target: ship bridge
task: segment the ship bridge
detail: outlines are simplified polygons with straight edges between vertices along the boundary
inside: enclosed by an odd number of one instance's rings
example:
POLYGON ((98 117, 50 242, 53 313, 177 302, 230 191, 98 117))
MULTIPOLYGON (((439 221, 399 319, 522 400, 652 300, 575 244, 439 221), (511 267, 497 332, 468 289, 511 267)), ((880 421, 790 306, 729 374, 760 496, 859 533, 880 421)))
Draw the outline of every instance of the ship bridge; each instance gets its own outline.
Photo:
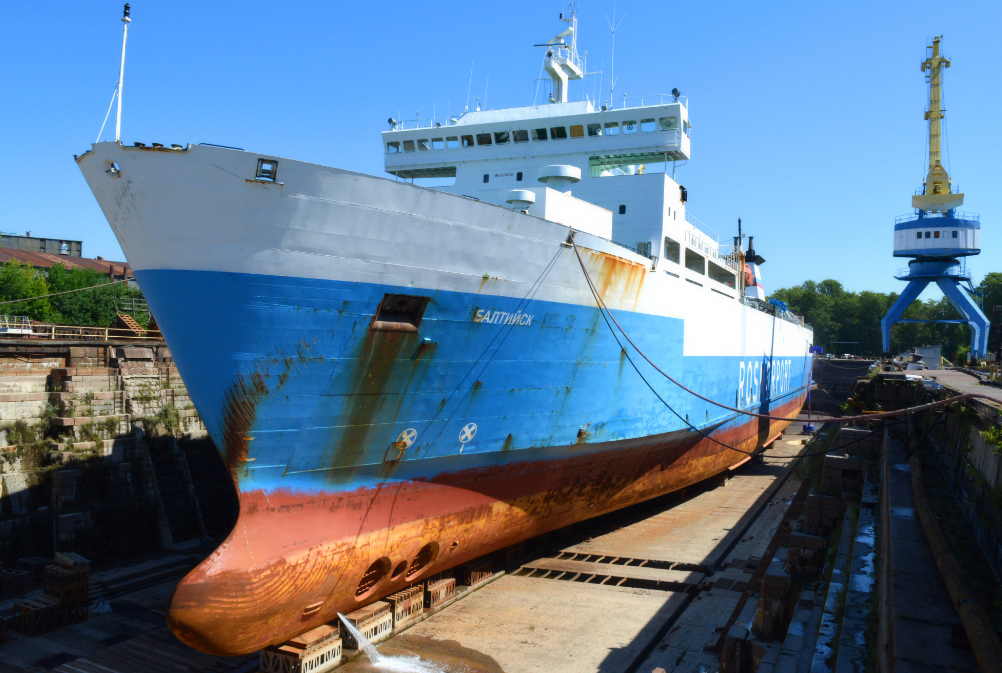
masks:
POLYGON ((420 120, 396 124, 383 134, 386 172, 402 178, 459 177, 459 171, 478 172, 478 164, 516 161, 528 169, 527 160, 536 167, 566 155, 586 156, 582 166, 591 177, 600 177, 603 172, 644 164, 687 160, 690 156, 689 122, 686 105, 667 95, 642 98, 640 106, 611 109, 604 105, 597 109, 588 101, 562 103, 541 106, 468 112, 457 118, 420 120))
POLYGON ((692 130, 686 97, 678 91, 650 96, 597 103, 587 100, 569 101, 568 83, 587 75, 585 62, 577 53, 577 23, 574 15, 560 19, 572 25, 548 42, 536 46, 548 48, 543 64, 554 85, 547 104, 493 110, 478 109, 453 117, 389 121, 390 128, 382 133, 385 171, 391 175, 449 192, 511 208, 614 241, 650 258, 657 270, 736 297, 740 251, 722 249, 718 236, 685 210, 689 191, 675 179, 677 165, 690 159, 692 130))

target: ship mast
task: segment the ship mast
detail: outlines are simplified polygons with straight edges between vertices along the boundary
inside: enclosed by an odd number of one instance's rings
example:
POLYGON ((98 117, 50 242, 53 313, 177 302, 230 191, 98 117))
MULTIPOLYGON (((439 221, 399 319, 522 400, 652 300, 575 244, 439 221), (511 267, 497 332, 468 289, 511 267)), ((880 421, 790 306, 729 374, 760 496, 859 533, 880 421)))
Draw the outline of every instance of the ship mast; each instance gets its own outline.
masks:
POLYGON ((124 25, 122 53, 120 68, 120 75, 118 85, 118 102, 115 141, 119 143, 120 139, 122 104, 122 92, 124 81, 124 68, 128 27, 131 21, 130 14, 130 6, 127 2, 124 7, 124 11, 122 21, 124 25))
POLYGON ((924 118, 929 121, 929 169, 924 184, 924 193, 913 197, 913 207, 926 212, 943 212, 957 207, 963 204, 963 194, 951 194, 951 180, 941 161, 941 120, 946 116, 941 106, 942 80, 942 68, 951 66, 951 62, 940 54, 940 43, 943 36, 937 36, 930 47, 927 59, 921 65, 922 72, 928 72, 927 78, 929 83, 929 105, 924 118))

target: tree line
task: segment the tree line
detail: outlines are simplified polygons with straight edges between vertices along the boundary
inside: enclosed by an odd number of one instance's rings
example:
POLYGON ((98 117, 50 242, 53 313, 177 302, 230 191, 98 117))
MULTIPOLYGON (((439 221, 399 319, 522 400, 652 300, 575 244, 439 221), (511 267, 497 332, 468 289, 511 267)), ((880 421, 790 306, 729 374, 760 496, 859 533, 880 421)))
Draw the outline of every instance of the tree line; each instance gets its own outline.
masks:
MULTIPOLYGON (((808 281, 798 286, 777 290, 770 297, 787 303, 791 311, 804 316, 805 321, 814 328, 814 343, 825 348, 826 353, 855 353, 859 355, 878 356, 883 352, 880 321, 898 297, 899 293, 849 292, 838 281, 829 279, 820 282, 808 281)), ((965 360, 970 350, 971 331, 968 325, 928 323, 899 323, 892 327, 891 349, 895 354, 919 346, 943 345, 943 357, 952 361, 965 360)), ((975 290, 983 294, 983 309, 992 323, 988 349, 994 353, 1000 328, 993 313, 994 306, 1002 304, 1002 273, 988 273, 975 290)), ((945 296, 938 300, 916 300, 903 314, 904 319, 940 320, 962 318, 945 296)))
MULTIPOLYGON (((0 265, 0 303, 0 314, 11 316, 26 316, 33 320, 68 325, 111 327, 116 320, 119 300, 129 298, 143 298, 141 291, 124 283, 115 283, 106 275, 90 269, 76 267, 68 268, 58 263, 47 269, 39 269, 15 259, 0 265), (88 287, 95 289, 54 296, 45 296, 88 287)), ((136 316, 143 323, 142 316, 136 316)))

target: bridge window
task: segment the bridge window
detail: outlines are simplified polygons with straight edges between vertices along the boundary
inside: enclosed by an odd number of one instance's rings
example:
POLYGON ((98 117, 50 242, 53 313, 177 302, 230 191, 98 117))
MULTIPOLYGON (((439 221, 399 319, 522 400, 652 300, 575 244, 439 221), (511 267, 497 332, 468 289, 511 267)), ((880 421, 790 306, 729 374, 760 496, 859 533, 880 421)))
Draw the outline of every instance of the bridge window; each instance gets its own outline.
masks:
POLYGON ((532 141, 545 141, 548 139, 547 134, 547 129, 543 128, 539 129, 532 129, 532 141))
POLYGON ((442 138, 432 138, 432 148, 435 150, 440 150, 445 149, 445 145, 442 138))
POLYGON ((680 263, 680 244, 669 237, 665 237, 664 244, 665 245, 664 254, 665 259, 669 260, 677 264, 680 263))
POLYGON ((952 234, 952 238, 958 238, 958 233, 957 231, 953 231, 952 234))
POLYGON ((917 238, 920 239, 922 238, 922 232, 920 231, 918 232, 917 233, 917 238))
POLYGON ((637 133, 637 123, 635 120, 623 121, 623 133, 628 134, 637 133))
POLYGON ((476 134, 477 146, 489 146, 492 144, 491 133, 482 133, 476 134))
POLYGON ((489 182, 489 174, 484 174, 483 177, 483 183, 485 183, 485 184, 489 182))
POLYGON ((528 131, 524 130, 515 130, 513 133, 513 141, 516 143, 528 142, 529 138, 528 131))
POLYGON ((925 238, 928 239, 931 237, 931 233, 930 231, 926 231, 925 234, 925 238))
POLYGON ((584 129, 583 125, 572 125, 570 128, 570 136, 573 138, 579 138, 584 137, 584 129))
POLYGON ((588 136, 591 137, 602 136, 602 124, 589 124, 587 128, 588 130, 588 136))
POLYGON ((939 231, 935 231, 934 234, 934 238, 940 238, 940 233, 939 231))
POLYGON ((517 172, 516 175, 516 181, 522 181, 523 177, 523 173, 521 172, 517 172))
POLYGON ((388 153, 400 153, 401 149, 400 148, 400 142, 387 142, 387 149, 388 153))
POLYGON ((550 135, 551 139, 567 139, 567 131, 566 127, 558 126, 560 127, 550 127, 550 135))
POLYGON ((431 149, 430 142, 426 139, 419 139, 417 142, 419 150, 423 151, 427 151, 431 149))
POLYGON ((620 205, 619 207, 619 211, 618 211, 620 215, 625 215, 626 213, 626 205, 620 205))
POLYGON ((458 137, 446 137, 446 147, 450 149, 458 148, 460 146, 458 137))
POLYGON ((644 132, 652 132, 656 130, 656 125, 654 119, 642 119, 641 122, 641 130, 644 132))
POLYGON ((672 130, 678 128, 677 121, 677 117, 673 116, 669 117, 664 117, 659 119, 659 125, 660 129, 665 130, 672 130))
POLYGON ((501 131, 497 132, 494 132, 494 138, 497 145, 509 143, 510 135, 508 131, 501 131))
POLYGON ((463 135, 461 137, 462 147, 466 148, 467 147, 474 147, 474 139, 472 135, 463 135))
POLYGON ((605 135, 610 136, 618 135, 620 130, 618 122, 608 122, 604 124, 605 131, 605 135))
POLYGON ((691 249, 685 248, 685 265, 687 269, 702 275, 706 275, 705 262, 705 258, 691 249))
POLYGON ((415 151, 415 140, 403 140, 403 148, 405 152, 411 152, 415 151))

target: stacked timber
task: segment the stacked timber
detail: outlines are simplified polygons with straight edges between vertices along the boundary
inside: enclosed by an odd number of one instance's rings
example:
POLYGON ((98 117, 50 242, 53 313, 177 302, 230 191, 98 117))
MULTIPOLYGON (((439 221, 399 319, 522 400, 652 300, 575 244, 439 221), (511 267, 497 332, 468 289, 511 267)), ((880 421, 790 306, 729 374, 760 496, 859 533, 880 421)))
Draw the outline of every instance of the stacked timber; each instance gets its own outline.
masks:
POLYGON ((841 499, 828 495, 819 495, 813 494, 806 497, 805 505, 804 532, 808 534, 825 536, 837 525, 841 507, 841 499))
POLYGON ((44 585, 42 596, 21 599, 15 602, 13 620, 15 628, 30 638, 78 622, 86 621, 88 614, 88 605, 90 570, 90 562, 76 553, 57 553, 53 563, 45 567, 44 585))
POLYGON ((794 575, 813 577, 818 576, 823 568, 826 557, 826 537, 804 533, 791 532, 789 538, 786 571, 794 575))
POLYGON ((342 642, 339 625, 325 624, 306 632, 280 645, 266 647, 260 654, 260 669, 262 673, 322 673, 339 665, 342 657, 342 642))
MULTIPOLYGON (((393 628, 393 611, 390 603, 383 601, 378 601, 343 616, 368 640, 374 643, 384 640, 390 636, 393 628)), ((360 644, 355 638, 350 629, 345 628, 344 633, 344 646, 349 649, 360 650, 360 644)))
POLYGON ((0 562, 0 598, 12 598, 20 595, 26 592, 28 588, 28 572, 20 570, 13 570, 4 569, 3 564, 0 562))
POLYGON ((389 596, 385 600, 390 603, 392 607, 394 628, 397 628, 416 618, 422 613, 423 607, 423 588, 419 585, 413 586, 389 596))
POLYGON ((856 500, 856 496, 861 490, 865 473, 866 460, 858 458, 851 458, 847 456, 829 455, 825 457, 822 484, 822 493, 840 498, 844 501, 840 505, 845 506, 850 502, 856 500))
POLYGON ((431 608, 436 607, 455 595, 456 587, 456 582, 455 578, 447 578, 438 580, 426 582, 424 608, 431 608))
POLYGON ((785 635, 800 596, 801 586, 783 571, 772 571, 765 574, 753 619, 752 632, 757 636, 768 639, 782 639, 785 635))
POLYGON ((472 586, 480 582, 489 578, 493 575, 493 567, 491 558, 489 556, 479 558, 459 566, 455 570, 455 576, 458 583, 462 585, 472 586))
POLYGON ((524 541, 503 548, 493 553, 493 566, 500 570, 506 570, 517 565, 525 554, 526 550, 526 542, 524 541))

